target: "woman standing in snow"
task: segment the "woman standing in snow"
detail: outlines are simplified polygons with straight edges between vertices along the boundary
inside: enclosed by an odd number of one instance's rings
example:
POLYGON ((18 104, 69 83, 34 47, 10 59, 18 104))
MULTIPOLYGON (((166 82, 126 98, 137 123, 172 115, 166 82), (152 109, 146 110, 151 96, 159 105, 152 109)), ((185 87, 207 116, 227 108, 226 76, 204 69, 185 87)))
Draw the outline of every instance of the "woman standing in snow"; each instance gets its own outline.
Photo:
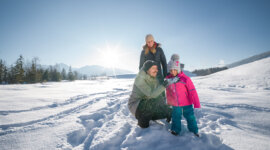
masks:
POLYGON ((171 133, 175 135, 179 134, 181 130, 181 119, 182 115, 186 118, 188 126, 189 131, 193 132, 196 136, 199 136, 198 131, 198 129, 196 119, 194 114, 194 108, 199 108, 201 107, 200 104, 199 98, 195 88, 190 78, 183 73, 180 68, 179 56, 177 54, 173 54, 175 55, 172 55, 171 59, 168 64, 168 68, 171 74, 167 76, 166 79, 170 79, 177 78, 178 82, 172 84, 167 87, 166 90, 167 103, 172 106, 173 106, 172 116, 172 120, 171 133))
POLYGON ((154 38, 151 34, 147 34, 149 35, 146 35, 145 40, 146 44, 143 47, 143 49, 140 56, 140 60, 139 69, 141 69, 143 65, 147 60, 151 60, 156 62, 158 69, 157 77, 160 83, 162 83, 167 74, 167 65, 166 58, 162 49, 160 46, 162 45, 158 43, 157 44, 154 40, 154 38))

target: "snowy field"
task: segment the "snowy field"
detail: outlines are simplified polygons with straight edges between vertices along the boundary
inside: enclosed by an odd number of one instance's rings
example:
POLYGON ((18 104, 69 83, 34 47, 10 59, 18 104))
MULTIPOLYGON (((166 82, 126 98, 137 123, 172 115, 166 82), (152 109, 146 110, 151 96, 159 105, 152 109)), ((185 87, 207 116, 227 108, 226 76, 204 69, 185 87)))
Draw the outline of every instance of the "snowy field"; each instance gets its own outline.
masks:
POLYGON ((202 108, 194 111, 197 118, 199 130, 201 137, 197 138, 187 130, 186 121, 182 120, 183 125, 181 135, 176 137, 167 132, 170 126, 164 119, 157 123, 152 121, 150 127, 146 129, 142 129, 137 126, 137 121, 130 113, 127 107, 127 103, 132 87, 134 79, 115 79, 95 81, 82 81, 38 84, 24 85, 0 85, 0 150, 21 149, 101 149, 116 150, 120 149, 127 150, 140 149, 138 150, 151 149, 159 150, 168 149, 181 149, 208 150, 215 149, 228 150, 232 149, 243 150, 270 150, 270 58, 266 58, 249 64, 244 65, 207 76, 192 78, 197 89, 202 106, 202 108))

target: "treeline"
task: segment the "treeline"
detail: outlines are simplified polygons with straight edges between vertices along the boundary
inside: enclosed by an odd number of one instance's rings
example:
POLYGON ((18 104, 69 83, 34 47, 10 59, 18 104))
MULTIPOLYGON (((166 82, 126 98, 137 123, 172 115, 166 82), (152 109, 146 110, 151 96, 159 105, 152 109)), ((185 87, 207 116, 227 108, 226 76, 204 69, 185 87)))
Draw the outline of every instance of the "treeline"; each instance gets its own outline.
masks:
POLYGON ((35 83, 53 81, 69 80, 70 81, 81 79, 85 79, 88 78, 84 75, 82 75, 75 71, 72 71, 71 66, 70 66, 68 71, 67 71, 63 68, 60 72, 57 66, 50 66, 47 68, 43 68, 39 63, 39 59, 35 57, 36 58, 33 58, 31 62, 25 63, 24 59, 22 55, 20 55, 16 62, 9 67, 8 67, 2 59, 0 59, 0 84, 8 84, 29 83, 35 83))
POLYGON ((226 67, 213 67, 215 68, 202 69, 198 69, 197 71, 197 69, 192 72, 194 74, 198 75, 199 76, 203 76, 211 74, 224 70, 229 69, 226 67))

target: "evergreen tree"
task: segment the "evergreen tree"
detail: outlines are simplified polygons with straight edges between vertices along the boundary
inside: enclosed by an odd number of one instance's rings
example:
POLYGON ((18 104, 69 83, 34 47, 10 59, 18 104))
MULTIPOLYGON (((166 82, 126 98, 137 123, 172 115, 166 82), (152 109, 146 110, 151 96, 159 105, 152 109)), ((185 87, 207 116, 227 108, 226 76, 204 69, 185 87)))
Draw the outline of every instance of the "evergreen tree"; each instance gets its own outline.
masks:
POLYGON ((62 80, 61 73, 59 71, 58 72, 56 68, 56 80, 57 82, 62 80))
POLYGON ((61 81, 62 79, 71 81, 79 79, 87 79, 87 77, 85 74, 84 76, 80 74, 76 71, 72 71, 71 65, 69 68, 68 73, 67 73, 64 67, 60 73, 60 69, 59 71, 57 64, 55 67, 51 66, 47 69, 43 69, 39 63, 39 59, 37 57, 33 58, 31 62, 24 64, 24 59, 22 55, 20 55, 20 57, 16 60, 15 64, 11 64, 10 68, 7 67, 2 59, 0 59, 0 84, 5 83, 5 84, 24 83, 32 83, 52 81, 61 81))
POLYGON ((66 71, 63 67, 61 74, 62 80, 67 80, 67 76, 66 71))
POLYGON ((36 76, 37 82, 43 82, 42 75, 43 77, 44 69, 40 67, 39 67, 38 67, 36 76))
POLYGON ((76 71, 74 71, 73 75, 74 73, 74 80, 78 80, 80 77, 79 73, 76 71))
POLYGON ((72 81, 75 80, 75 77, 72 71, 71 66, 69 68, 68 76, 68 80, 72 81))
POLYGON ((47 81, 53 81, 53 67, 51 65, 48 70, 48 78, 49 80, 47 81))
POLYGON ((43 72, 42 77, 42 81, 45 82, 50 81, 49 76, 49 69, 47 69, 43 72))
POLYGON ((42 69, 40 64, 39 63, 39 59, 40 58, 36 57, 32 59, 32 64, 34 64, 34 67, 32 71, 34 72, 34 83, 41 82, 42 82, 42 79, 43 69, 42 69))
POLYGON ((57 69, 52 67, 50 71, 51 81, 61 81, 61 73, 57 71, 57 69))
POLYGON ((23 83, 24 81, 24 74, 23 61, 23 57, 21 54, 20 56, 17 60, 15 64, 15 82, 18 83, 23 83))
POLYGON ((16 83, 16 71, 15 66, 14 68, 12 64, 8 73, 8 83, 12 84, 15 83, 16 83))
POLYGON ((4 64, 3 75, 3 80, 6 85, 8 82, 8 69, 4 64))
POLYGON ((83 76, 83 80, 87 80, 87 75, 84 74, 83 76))
POLYGON ((28 82, 31 83, 36 83, 37 81, 37 61, 38 59, 37 58, 33 58, 31 64, 31 65, 27 72, 28 72, 27 75, 28 73, 27 77, 28 75, 27 79, 28 77, 28 82))
POLYGON ((0 60, 0 84, 4 84, 2 83, 6 84, 8 81, 8 68, 6 66, 4 61, 2 60, 0 60))
POLYGON ((0 83, 1 85, 4 80, 3 78, 4 72, 4 64, 2 60, 0 58, 0 83))

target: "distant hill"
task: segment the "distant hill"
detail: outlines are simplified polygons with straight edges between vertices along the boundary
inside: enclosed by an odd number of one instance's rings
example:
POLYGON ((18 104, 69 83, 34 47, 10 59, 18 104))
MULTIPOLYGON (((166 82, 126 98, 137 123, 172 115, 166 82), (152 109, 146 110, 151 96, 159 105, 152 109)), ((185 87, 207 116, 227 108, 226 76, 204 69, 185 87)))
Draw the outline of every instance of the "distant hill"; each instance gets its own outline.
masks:
MULTIPOLYGON (((72 66, 72 71, 76 71, 81 74, 91 76, 111 76, 125 74, 130 74, 134 73, 134 72, 122 69, 116 68, 115 69, 103 67, 104 66, 94 65, 88 65, 83 67, 77 68, 73 68, 72 66)), ((57 64, 53 66, 56 67, 61 73, 62 69, 65 69, 68 73, 69 67, 70 66, 63 63, 57 63, 57 64)), ((50 67, 47 65, 42 65, 42 67, 46 68, 50 67)))
POLYGON ((192 73, 197 75, 198 76, 204 76, 212 74, 220 71, 228 69, 228 67, 215 67, 211 68, 203 69, 198 69, 197 71, 197 69, 192 72, 192 73))
MULTIPOLYGON (((132 73, 130 74, 124 74, 113 76, 108 76, 112 78, 125 79, 131 79, 136 77, 138 75, 136 73, 132 73)), ((196 76, 196 74, 194 74, 188 71, 185 70, 183 71, 187 76, 192 77, 196 76)))
MULTIPOLYGON (((116 68, 114 70, 111 68, 107 68, 102 66, 96 65, 88 65, 78 68, 73 68, 72 66, 72 71, 76 71, 81 74, 91 76, 107 76, 119 78, 135 78, 137 74, 131 71, 122 69, 116 68)), ((61 73, 62 69, 65 69, 67 73, 69 69, 69 65, 62 63, 57 63, 57 64, 53 66, 56 67, 61 73)), ((184 70, 184 72, 187 76, 192 77, 193 77, 197 75, 186 70, 184 70)), ((42 67, 46 68, 50 67, 47 65, 42 65, 42 67)))
POLYGON ((185 74, 186 75, 189 77, 193 77, 197 76, 197 75, 191 72, 184 70, 183 71, 185 74))
POLYGON ((233 68, 244 64, 250 63, 255 61, 260 60, 264 58, 266 58, 270 56, 270 51, 266 52, 250 57, 239 61, 238 61, 228 65, 225 65, 229 68, 233 68))
POLYGON ((231 88, 235 88, 235 87, 244 89, 245 88, 261 89, 266 90, 270 90, 270 57, 266 57, 268 58, 261 59, 247 64, 241 65, 237 67, 231 68, 203 77, 198 77, 197 83, 202 83, 206 84, 210 87, 217 87, 221 88, 220 85, 222 85, 222 89, 224 90, 226 88, 230 91, 231 88))
POLYGON ((111 76, 125 74, 130 74, 134 72, 132 72, 127 70, 115 68, 116 69, 108 68, 96 65, 92 65, 90 66, 86 66, 79 68, 74 68, 74 70, 80 72, 78 73, 89 75, 89 76, 94 75, 102 75, 111 76))
POLYGON ((202 69, 197 69, 193 71, 192 72, 192 73, 197 75, 199 76, 203 76, 212 74, 220 71, 225 70, 229 68, 232 68, 240 66, 246 64, 259 60, 266 58, 270 56, 270 51, 266 52, 256 55, 253 56, 239 61, 233 63, 225 66, 223 67, 217 67, 202 69))
POLYGON ((134 73, 135 74, 124 74, 113 76, 108 76, 112 78, 123 79, 131 79, 136 77, 138 75, 134 73))

